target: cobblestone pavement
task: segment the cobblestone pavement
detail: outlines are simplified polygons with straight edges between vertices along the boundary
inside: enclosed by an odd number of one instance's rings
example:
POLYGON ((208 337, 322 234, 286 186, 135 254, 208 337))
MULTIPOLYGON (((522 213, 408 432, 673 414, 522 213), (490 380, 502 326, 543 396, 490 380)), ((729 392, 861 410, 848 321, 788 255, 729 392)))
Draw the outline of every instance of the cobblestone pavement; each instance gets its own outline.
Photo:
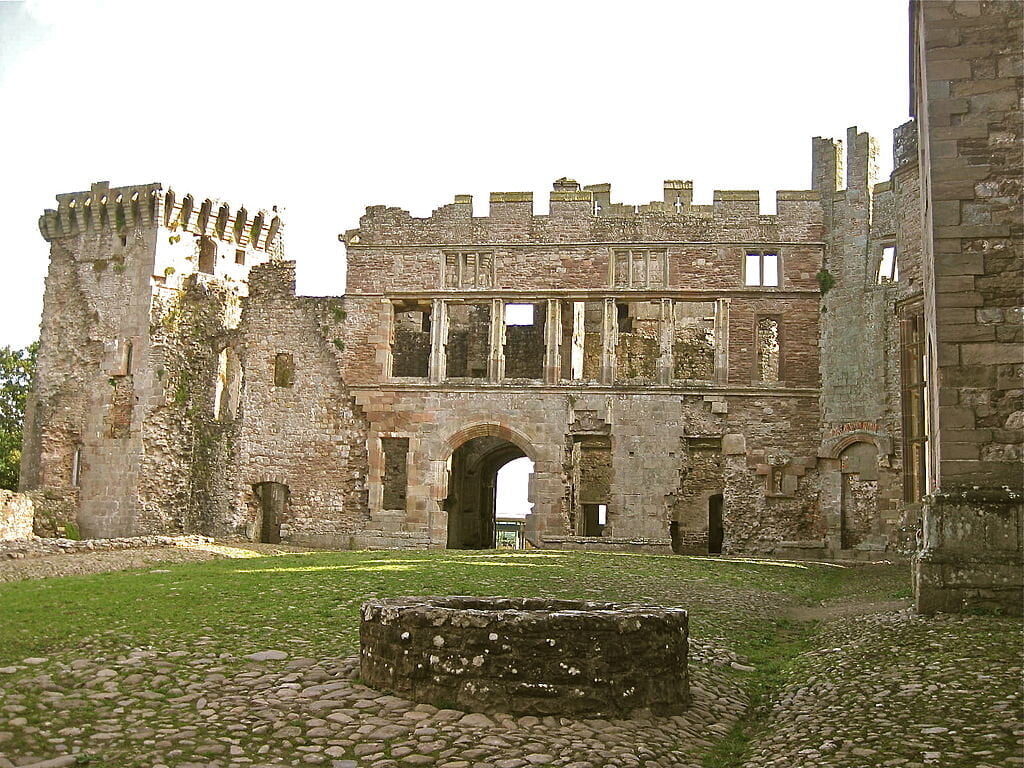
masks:
POLYGON ((804 655, 784 690, 776 697, 764 734, 755 744, 752 757, 743 768, 801 768, 898 766, 902 768, 990 768, 1024 765, 1021 621, 973 616, 920 617, 907 610, 860 616, 840 616, 830 621, 815 639, 816 650, 804 655))
POLYGON ((225 654, 205 654, 201 647, 170 652, 138 647, 116 657, 57 659, 32 658, 0 670, 14 685, 0 684, 0 699, 7 724, 0 723, 0 753, 20 728, 18 763, 89 751, 113 765, 174 766, 178 768, 218 768, 231 765, 324 765, 332 768, 430 766, 441 768, 518 768, 531 765, 588 768, 596 766, 698 766, 698 754, 727 732, 748 706, 734 675, 727 672, 729 652, 696 645, 691 671, 693 705, 684 715, 617 720, 487 716, 415 703, 369 689, 354 680, 358 659, 290 659, 286 652, 270 650, 238 658, 225 654), (30 708, 47 712, 44 728, 29 727, 22 714, 30 708))
MULTIPOLYGON (((107 640, 0 667, 0 768, 27 765, 86 752, 101 768, 226 768, 230 766, 321 765, 330 768, 530 768, 535 765, 574 768, 702 766, 702 754, 749 711, 745 686, 754 674, 720 642, 691 637, 692 708, 682 717, 617 720, 487 716, 417 704, 360 685, 354 658, 298 658, 280 649, 221 651, 209 637, 184 648, 119 646, 107 640)), ((888 603, 856 616, 847 605, 808 614, 824 627, 812 639, 813 650, 800 656, 785 686, 772 701, 762 730, 756 735, 744 768, 875 768, 1000 768, 1024 765, 1021 621, 982 617, 919 617, 888 603)), ((42 557, 0 564, 34 576, 55 575, 59 564, 73 573, 136 567, 169 560, 246 555, 243 547, 234 544, 225 551, 154 549, 42 557)), ((785 614, 793 609, 782 599, 776 609, 785 614)), ((50 768, 74 763, 43 763, 50 768)))

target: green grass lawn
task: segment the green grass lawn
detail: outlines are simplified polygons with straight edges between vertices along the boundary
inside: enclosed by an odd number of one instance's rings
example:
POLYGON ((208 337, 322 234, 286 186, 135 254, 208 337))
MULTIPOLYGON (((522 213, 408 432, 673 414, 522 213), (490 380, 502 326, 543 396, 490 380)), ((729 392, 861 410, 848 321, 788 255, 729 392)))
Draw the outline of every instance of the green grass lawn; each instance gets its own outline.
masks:
POLYGON ((539 596, 679 605, 691 609, 691 634, 722 640, 741 655, 758 657, 783 622, 778 607, 847 599, 884 600, 906 595, 910 572, 906 565, 843 566, 713 558, 560 552, 429 552, 336 552, 211 561, 203 564, 168 566, 169 572, 134 571, 0 584, 0 664, 80 646, 87 637, 99 642, 106 635, 119 646, 131 641, 162 646, 188 644, 202 636, 210 646, 237 654, 299 642, 309 655, 355 653, 358 646, 358 608, 365 599, 409 594, 539 596))

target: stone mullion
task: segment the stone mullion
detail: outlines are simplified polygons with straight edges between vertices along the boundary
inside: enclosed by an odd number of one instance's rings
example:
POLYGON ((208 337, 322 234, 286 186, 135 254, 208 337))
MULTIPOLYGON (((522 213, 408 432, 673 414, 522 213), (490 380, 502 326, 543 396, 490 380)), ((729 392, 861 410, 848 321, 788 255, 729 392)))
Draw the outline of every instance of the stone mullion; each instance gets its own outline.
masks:
POLYGON ((725 298, 716 300, 716 308, 714 326, 714 342, 715 346, 714 359, 714 380, 719 383, 726 383, 728 379, 728 366, 729 360, 728 355, 729 333, 729 311, 730 299, 725 298))
POLYGON ((674 363, 672 345, 674 333, 674 316, 672 299, 664 298, 660 300, 660 351, 658 363, 658 383, 662 385, 670 385, 672 380, 674 363))
POLYGON ((495 383, 500 382, 504 377, 505 362, 504 357, 505 330, 504 319, 504 302, 500 299, 491 299, 490 348, 488 366, 488 381, 495 383))
POLYGON ((616 347, 618 331, 616 302, 614 298, 605 298, 604 303, 602 338, 601 383, 609 385, 614 383, 616 374, 616 347))
POLYGON ((431 318, 431 349, 429 361, 429 381, 433 384, 440 383, 444 379, 446 363, 446 347, 448 332, 448 321, 445 303, 440 299, 434 299, 432 303, 431 318))
POLYGON ((556 384, 560 381, 561 367, 561 356, 560 352, 561 336, 561 302, 557 299, 547 299, 546 306, 545 339, 546 348, 545 353, 545 362, 544 379, 547 384, 556 384))

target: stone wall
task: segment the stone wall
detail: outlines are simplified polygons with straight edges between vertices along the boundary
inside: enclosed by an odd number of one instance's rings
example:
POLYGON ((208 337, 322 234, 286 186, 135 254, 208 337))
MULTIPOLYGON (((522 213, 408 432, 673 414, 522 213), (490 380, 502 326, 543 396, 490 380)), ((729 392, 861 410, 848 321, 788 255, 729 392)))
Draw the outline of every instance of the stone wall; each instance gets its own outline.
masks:
POLYGON ((262 522, 254 487, 271 481, 288 487, 288 503, 281 524, 281 536, 296 541, 341 546, 370 526, 366 497, 367 458, 365 421, 342 379, 340 360, 345 350, 349 327, 357 321, 347 301, 294 297, 294 262, 275 261, 253 269, 250 279, 250 294, 240 326, 237 345, 245 378, 241 402, 237 469, 230 479, 235 511, 230 525, 259 539, 262 522), (294 374, 284 381, 275 376, 275 362, 281 354, 289 356, 294 374))
POLYGON ((925 500, 922 543, 915 565, 915 599, 920 611, 980 609, 1020 612, 1024 597, 1020 574, 1024 571, 1024 532, 1020 511, 1024 433, 1024 204, 1021 193, 1024 171, 1020 149, 1022 136, 1022 6, 1018 3, 964 2, 919 2, 912 4, 913 103, 920 126, 920 167, 923 204, 924 324, 930 355, 926 372, 929 419, 929 497, 925 500))
POLYGON ((34 507, 31 499, 26 495, 0 489, 0 541, 27 539, 33 537, 33 529, 34 507))
POLYGON ((360 674, 367 684, 441 707, 459 707, 465 710, 523 715, 610 716, 628 717, 642 708, 663 716, 679 713, 689 705, 688 656, 688 615, 684 609, 558 600, 458 597, 410 597, 368 602, 362 607, 360 674))

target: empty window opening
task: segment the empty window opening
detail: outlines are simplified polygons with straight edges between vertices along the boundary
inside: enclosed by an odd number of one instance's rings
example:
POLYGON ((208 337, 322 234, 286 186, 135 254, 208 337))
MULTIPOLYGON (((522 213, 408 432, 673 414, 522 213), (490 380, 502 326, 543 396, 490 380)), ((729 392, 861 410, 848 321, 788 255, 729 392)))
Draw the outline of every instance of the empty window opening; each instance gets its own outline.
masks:
POLYGON ((708 502, 708 554, 721 554, 723 550, 724 534, 724 521, 723 517, 724 499, 723 494, 716 494, 709 497, 708 502))
POLYGON ((883 246, 877 281, 879 284, 897 282, 899 278, 899 274, 896 250, 895 246, 883 246))
POLYGON ((442 284, 447 288, 455 289, 464 288, 493 288, 495 275, 495 262, 493 253, 487 252, 445 252, 442 264, 442 284))
POLYGON ((392 352, 392 377, 427 377, 429 373, 429 363, 431 351, 431 307, 429 302, 408 302, 393 304, 393 318, 391 352, 392 352))
POLYGON ((239 248, 235 250, 235 263, 239 265, 244 265, 246 262, 246 253, 245 249, 239 248))
POLYGON ((124 346, 123 370, 125 375, 131 375, 133 368, 133 345, 131 340, 126 340, 124 346))
POLYGON ((773 252, 747 252, 745 259, 745 284, 749 286, 760 286, 777 287, 779 283, 779 259, 777 254, 773 252))
POLYGON ((654 288, 667 286, 667 265, 666 252, 662 250, 636 249, 614 250, 611 263, 612 269, 611 285, 616 287, 637 288, 654 288))
POLYGON ((505 305, 505 326, 530 326, 534 324, 534 316, 535 304, 517 304, 509 303, 505 305))
POLYGON ((509 303, 505 305, 505 339, 504 343, 505 377, 519 379, 539 379, 543 377, 545 350, 545 319, 542 311, 543 305, 539 307, 533 304, 509 303))
POLYGON ((274 366, 274 384, 278 387, 292 387, 294 383, 294 359, 292 353, 279 353, 275 355, 274 366))
POLYGON ((448 330, 445 350, 446 358, 446 377, 450 379, 455 378, 475 378, 480 379, 488 377, 488 366, 490 355, 490 341, 491 305, 484 303, 447 304, 448 330))
POLYGON ((120 239, 120 244, 123 248, 127 246, 127 235, 121 235, 119 239, 120 239))
POLYGON ((282 523, 286 518, 289 489, 287 485, 275 482, 266 482, 254 486, 254 493, 260 506, 260 515, 258 521, 260 542, 273 544, 280 543, 282 523))
POLYGON ((199 237, 199 250, 198 271, 207 274, 213 274, 215 270, 216 259, 217 255, 217 245, 213 238, 206 236, 199 237))
POLYGON ((218 358, 218 375, 216 385, 214 403, 214 418, 218 420, 232 420, 236 418, 240 398, 241 380, 241 368, 238 356, 234 349, 227 347, 220 354, 218 358))
POLYGON ((396 510, 405 511, 406 507, 407 483, 407 460, 409 449, 409 439, 404 437, 382 437, 381 442, 383 456, 382 479, 383 485, 382 508, 386 510, 396 510))
POLYGON ((759 380, 765 382, 775 382, 779 381, 780 361, 780 346, 779 321, 773 318, 762 318, 757 322, 756 339, 758 370, 759 380))
POLYGON ((673 361, 673 380, 711 380, 714 376, 715 352, 715 305, 711 302, 673 302, 673 337, 672 341, 673 361))
POLYGON ((621 303, 617 304, 617 314, 618 332, 616 348, 616 377, 618 381, 631 382, 651 382, 656 379, 660 354, 661 304, 657 301, 621 303))
POLYGON ((73 487, 80 487, 81 463, 81 446, 76 446, 73 452, 70 477, 70 485, 73 487))

